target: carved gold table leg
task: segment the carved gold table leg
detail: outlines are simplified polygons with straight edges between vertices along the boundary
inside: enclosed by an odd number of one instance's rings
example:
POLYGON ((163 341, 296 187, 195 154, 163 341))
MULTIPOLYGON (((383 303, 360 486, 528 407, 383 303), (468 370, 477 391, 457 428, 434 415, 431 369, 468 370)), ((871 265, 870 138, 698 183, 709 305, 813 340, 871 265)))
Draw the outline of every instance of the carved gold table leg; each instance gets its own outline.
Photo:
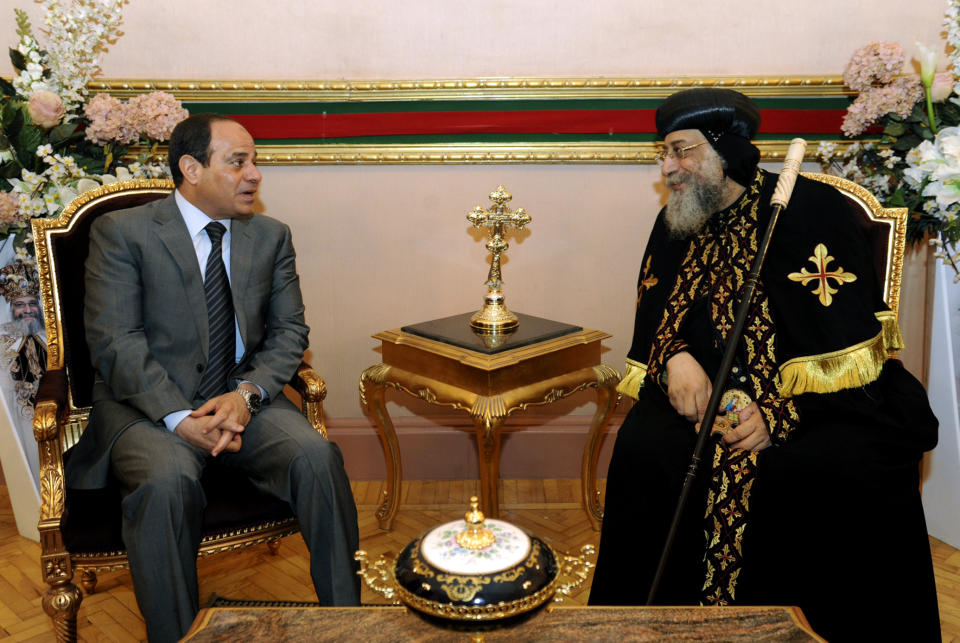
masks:
POLYGON ((384 453, 386 472, 384 498, 376 513, 380 528, 388 531, 392 529, 392 524, 398 509, 400 485, 402 477, 402 468, 398 442, 396 432, 385 406, 384 394, 385 386, 390 367, 381 363, 367 368, 362 374, 360 380, 360 394, 362 402, 374 420, 384 453))
POLYGON ((592 420, 583 454, 581 470, 581 485, 584 507, 592 527, 596 531, 600 530, 603 514, 596 483, 596 471, 601 443, 602 432, 611 414, 619 402, 620 398, 615 389, 620 377, 615 370, 605 365, 601 365, 593 368, 596 374, 597 408, 592 420))
POLYGON ((499 475, 502 426, 507 415, 506 405, 500 396, 488 397, 477 397, 470 414, 474 423, 477 438, 481 509, 486 517, 499 518, 499 475))

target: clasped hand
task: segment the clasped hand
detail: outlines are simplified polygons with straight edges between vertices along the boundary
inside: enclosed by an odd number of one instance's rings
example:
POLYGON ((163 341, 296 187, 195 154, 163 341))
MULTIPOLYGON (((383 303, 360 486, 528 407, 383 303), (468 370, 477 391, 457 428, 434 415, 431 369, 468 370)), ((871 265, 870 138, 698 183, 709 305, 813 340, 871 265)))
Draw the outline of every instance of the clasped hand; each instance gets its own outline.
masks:
MULTIPOLYGON (((667 375, 667 391, 669 400, 674 409, 690 422, 695 422, 699 432, 699 423, 703 418, 712 390, 712 383, 704 370, 692 355, 684 351, 671 357, 666 363, 667 375)), ((722 436, 722 441, 732 449, 740 449, 758 451, 770 445, 771 441, 766 424, 757 404, 753 402, 740 412, 740 424, 722 436)))
POLYGON ((241 435, 251 418, 244 398, 238 393, 234 391, 210 399, 183 419, 177 426, 175 432, 192 445, 210 453, 214 457, 224 451, 237 453, 242 445, 241 435))

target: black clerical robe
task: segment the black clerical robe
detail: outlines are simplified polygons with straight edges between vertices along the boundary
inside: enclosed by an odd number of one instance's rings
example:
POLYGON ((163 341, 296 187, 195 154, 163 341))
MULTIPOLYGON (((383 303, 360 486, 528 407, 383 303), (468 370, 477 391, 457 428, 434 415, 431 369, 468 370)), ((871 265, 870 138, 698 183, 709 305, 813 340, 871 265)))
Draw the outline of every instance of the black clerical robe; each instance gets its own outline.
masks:
MULTIPOLYGON (((939 623, 931 560, 919 492, 919 462, 923 452, 936 446, 936 424, 922 387, 893 356, 902 345, 894 314, 886 306, 871 252, 844 198, 833 188, 801 177, 775 231, 727 387, 745 392, 760 408, 774 444, 757 453, 729 449, 714 438, 702 465, 656 600, 660 604, 799 604, 817 631, 830 640, 860 640, 909 634, 911 640, 939 639, 939 623)), ((713 378, 729 335, 742 288, 771 212, 769 203, 777 177, 760 170, 735 204, 713 216, 701 232, 685 240, 670 237, 661 211, 641 263, 634 337, 620 391, 637 400, 619 431, 610 468, 599 560, 591 592, 591 604, 643 604, 652 579, 696 438, 694 426, 674 411, 666 395, 666 362, 679 351, 688 351, 713 378)))

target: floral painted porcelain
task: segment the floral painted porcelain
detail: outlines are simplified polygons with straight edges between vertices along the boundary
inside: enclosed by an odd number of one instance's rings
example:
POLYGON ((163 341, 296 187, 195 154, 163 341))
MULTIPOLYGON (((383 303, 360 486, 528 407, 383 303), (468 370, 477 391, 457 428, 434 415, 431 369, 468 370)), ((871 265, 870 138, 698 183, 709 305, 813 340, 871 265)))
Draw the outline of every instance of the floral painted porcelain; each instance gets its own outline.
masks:
MULTIPOLYGON (((372 588, 390 598, 397 598, 408 606, 424 613, 448 619, 474 621, 503 619, 533 610, 564 589, 558 586, 558 557, 544 541, 509 523, 498 520, 485 520, 474 496, 471 509, 463 519, 444 524, 422 534, 405 547, 391 568, 385 560, 369 566, 364 552, 357 552, 361 565, 361 574, 372 588)), ((591 565, 584 563, 582 578, 591 565)))

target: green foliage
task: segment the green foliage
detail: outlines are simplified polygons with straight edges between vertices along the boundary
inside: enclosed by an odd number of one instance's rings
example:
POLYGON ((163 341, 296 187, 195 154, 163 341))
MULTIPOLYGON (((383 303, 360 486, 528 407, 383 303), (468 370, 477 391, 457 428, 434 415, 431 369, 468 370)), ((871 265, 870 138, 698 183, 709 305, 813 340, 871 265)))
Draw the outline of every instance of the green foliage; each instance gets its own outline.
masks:
POLYGON ((12 125, 18 115, 21 115, 20 111, 22 104, 20 101, 12 100, 6 100, 0 103, 0 128, 10 132, 12 125))
POLYGON ((9 57, 12 65, 18 73, 26 69, 26 60, 23 54, 18 50, 14 48, 9 48, 9 57))
MULTIPOLYGON (((79 151, 71 153, 77 165, 86 173, 96 175, 104 173, 106 170, 107 151, 103 148, 95 146, 90 146, 82 152, 79 151)), ((124 150, 121 154, 125 153, 125 148, 118 148, 124 150)))
POLYGON ((28 36, 32 37, 32 28, 27 14, 24 10, 17 8, 14 9, 16 24, 17 22, 17 34, 22 37, 24 36, 28 36))
POLYGON ((941 228, 941 222, 939 218, 931 214, 913 211, 908 222, 907 233, 906 237, 909 244, 922 244, 926 238, 936 238, 941 228))
POLYGON ((16 96, 16 90, 12 84, 4 78, 0 77, 0 97, 12 97, 16 96))

